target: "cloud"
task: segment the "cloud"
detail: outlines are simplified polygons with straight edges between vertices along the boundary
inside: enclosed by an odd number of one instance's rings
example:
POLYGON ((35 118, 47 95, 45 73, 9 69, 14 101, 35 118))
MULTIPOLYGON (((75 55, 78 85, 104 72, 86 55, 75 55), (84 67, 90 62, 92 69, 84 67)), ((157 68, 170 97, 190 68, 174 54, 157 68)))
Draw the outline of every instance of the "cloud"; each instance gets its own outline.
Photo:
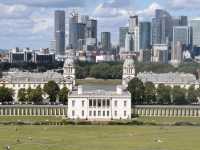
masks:
POLYGON ((169 6, 173 9, 198 9, 200 4, 200 0, 170 0, 167 2, 168 6, 169 6))
POLYGON ((111 0, 113 1, 104 2, 98 5, 94 11, 94 13, 93 11, 94 16, 102 18, 106 18, 119 17, 128 16, 133 10, 133 8, 131 7, 134 1, 128 0, 111 0))
POLYGON ((163 7, 157 3, 155 2, 154 2, 151 4, 146 8, 142 10, 137 11, 136 14, 137 14, 142 17, 146 17, 144 18, 149 17, 153 17, 155 14, 155 10, 158 9, 163 9, 163 7))
POLYGON ((44 7, 61 8, 76 7, 80 7, 84 6, 85 2, 85 0, 0 0, 0 4, 1 3, 9 5, 17 4, 29 6, 34 7, 44 7))
POLYGON ((10 5, 2 4, 0 2, 0 16, 1 20, 3 18, 12 19, 23 18, 28 16, 32 13, 33 9, 31 9, 24 5, 20 5, 18 4, 14 5, 10 5))

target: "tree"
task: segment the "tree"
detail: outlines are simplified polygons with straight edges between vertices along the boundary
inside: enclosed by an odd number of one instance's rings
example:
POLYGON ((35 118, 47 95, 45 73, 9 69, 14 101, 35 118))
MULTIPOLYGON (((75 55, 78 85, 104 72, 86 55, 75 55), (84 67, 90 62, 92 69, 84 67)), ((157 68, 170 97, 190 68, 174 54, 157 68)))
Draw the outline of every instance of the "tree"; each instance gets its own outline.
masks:
POLYGON ((148 104, 150 104, 155 103, 156 99, 156 89, 153 83, 151 82, 147 82, 145 83, 144 98, 144 102, 148 104))
POLYGON ((60 90, 59 95, 59 101, 63 103, 63 104, 67 104, 68 100, 68 93, 69 91, 67 87, 64 87, 60 90))
POLYGON ((159 84, 157 90, 157 103, 160 104, 170 104, 171 102, 171 87, 170 86, 166 86, 163 84, 159 84))
POLYGON ((194 85, 190 86, 187 92, 187 99, 189 103, 197 103, 198 101, 198 91, 196 90, 194 85))
POLYGON ((27 101, 27 94, 25 89, 23 88, 18 91, 18 96, 17 94, 18 101, 23 102, 27 101))
POLYGON ((190 103, 186 100, 186 94, 185 96, 186 90, 185 89, 180 87, 181 86, 175 86, 172 91, 173 99, 173 103, 176 105, 185 105, 190 103))
POLYGON ((13 90, 5 87, 3 86, 1 87, 0 88, 0 102, 9 102, 13 101, 13 90))
POLYGON ((32 102, 33 99, 32 96, 33 93, 31 87, 29 87, 26 91, 26 98, 28 102, 32 102))
POLYGON ((31 96, 32 102, 34 102, 36 104, 40 104, 43 100, 43 96, 42 98, 43 93, 41 88, 39 85, 37 88, 32 90, 32 98, 31 96))
POLYGON ((49 95, 49 98, 51 102, 55 102, 57 98, 58 94, 60 90, 58 84, 54 81, 50 81, 44 85, 44 89, 43 89, 45 93, 49 95))
POLYGON ((142 81, 137 78, 135 78, 131 80, 128 84, 128 88, 127 88, 130 93, 131 93, 132 103, 133 104, 142 104, 143 102, 144 90, 144 86, 142 81))

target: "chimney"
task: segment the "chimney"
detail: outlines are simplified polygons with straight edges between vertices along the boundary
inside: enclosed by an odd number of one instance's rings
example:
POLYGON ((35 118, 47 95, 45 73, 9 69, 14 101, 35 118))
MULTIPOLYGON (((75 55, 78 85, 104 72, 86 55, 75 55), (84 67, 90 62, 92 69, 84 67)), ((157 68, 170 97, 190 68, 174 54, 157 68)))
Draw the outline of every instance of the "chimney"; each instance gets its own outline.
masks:
POLYGON ((116 90, 117 94, 121 95, 123 91, 121 84, 120 86, 119 84, 116 88, 116 90))
POLYGON ((78 95, 84 94, 83 93, 83 88, 80 84, 78 87, 78 95))

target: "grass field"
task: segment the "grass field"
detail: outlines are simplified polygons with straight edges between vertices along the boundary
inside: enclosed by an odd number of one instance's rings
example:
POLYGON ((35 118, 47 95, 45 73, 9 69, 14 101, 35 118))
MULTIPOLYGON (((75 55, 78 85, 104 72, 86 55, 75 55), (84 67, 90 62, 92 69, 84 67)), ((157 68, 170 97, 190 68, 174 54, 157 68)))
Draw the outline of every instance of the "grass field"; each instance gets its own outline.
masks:
POLYGON ((144 122, 148 122, 160 124, 173 124, 177 122, 188 122, 198 124, 200 124, 200 118, 196 117, 138 117, 140 118, 136 118, 135 120, 144 122))
POLYGON ((115 79, 117 80, 107 79, 109 80, 97 79, 83 79, 85 80, 78 79, 80 80, 76 80, 76 83, 79 85, 91 84, 91 85, 95 84, 93 85, 116 85, 121 84, 121 80, 115 79))
POLYGON ((11 146, 11 150, 199 150, 200 146, 199 138, 200 136, 200 127, 170 127, 136 126, 0 126, 0 149, 4 150, 7 145, 11 146))
POLYGON ((14 122, 18 121, 31 122, 46 121, 48 120, 49 121, 57 122, 62 120, 62 117, 58 117, 54 116, 50 117, 52 116, 0 116, 0 122, 14 122))

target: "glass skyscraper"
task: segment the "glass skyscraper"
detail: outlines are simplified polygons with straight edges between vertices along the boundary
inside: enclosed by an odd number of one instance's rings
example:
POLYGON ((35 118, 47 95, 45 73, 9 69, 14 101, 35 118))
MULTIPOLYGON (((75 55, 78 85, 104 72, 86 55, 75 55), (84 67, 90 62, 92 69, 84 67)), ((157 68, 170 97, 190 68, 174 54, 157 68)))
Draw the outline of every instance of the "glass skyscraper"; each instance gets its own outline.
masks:
POLYGON ((127 34, 129 30, 128 27, 120 27, 119 32, 119 44, 120 48, 125 48, 125 44, 126 34, 127 34))
POLYGON ((172 42, 172 31, 173 23, 172 18, 168 12, 164 10, 158 9, 157 8, 155 18, 152 19, 152 44, 168 44, 171 40, 172 42))
POLYGON ((58 10, 60 11, 55 11, 55 37, 56 53, 59 55, 64 55, 65 53, 65 11, 62 11, 58 10))
POLYGON ((105 50, 109 50, 111 47, 111 33, 109 32, 102 32, 101 35, 101 44, 103 49, 105 50))
POLYGON ((139 25, 140 33, 140 49, 146 50, 144 49, 150 49, 151 45, 151 23, 149 22, 140 22, 140 27, 139 25))

